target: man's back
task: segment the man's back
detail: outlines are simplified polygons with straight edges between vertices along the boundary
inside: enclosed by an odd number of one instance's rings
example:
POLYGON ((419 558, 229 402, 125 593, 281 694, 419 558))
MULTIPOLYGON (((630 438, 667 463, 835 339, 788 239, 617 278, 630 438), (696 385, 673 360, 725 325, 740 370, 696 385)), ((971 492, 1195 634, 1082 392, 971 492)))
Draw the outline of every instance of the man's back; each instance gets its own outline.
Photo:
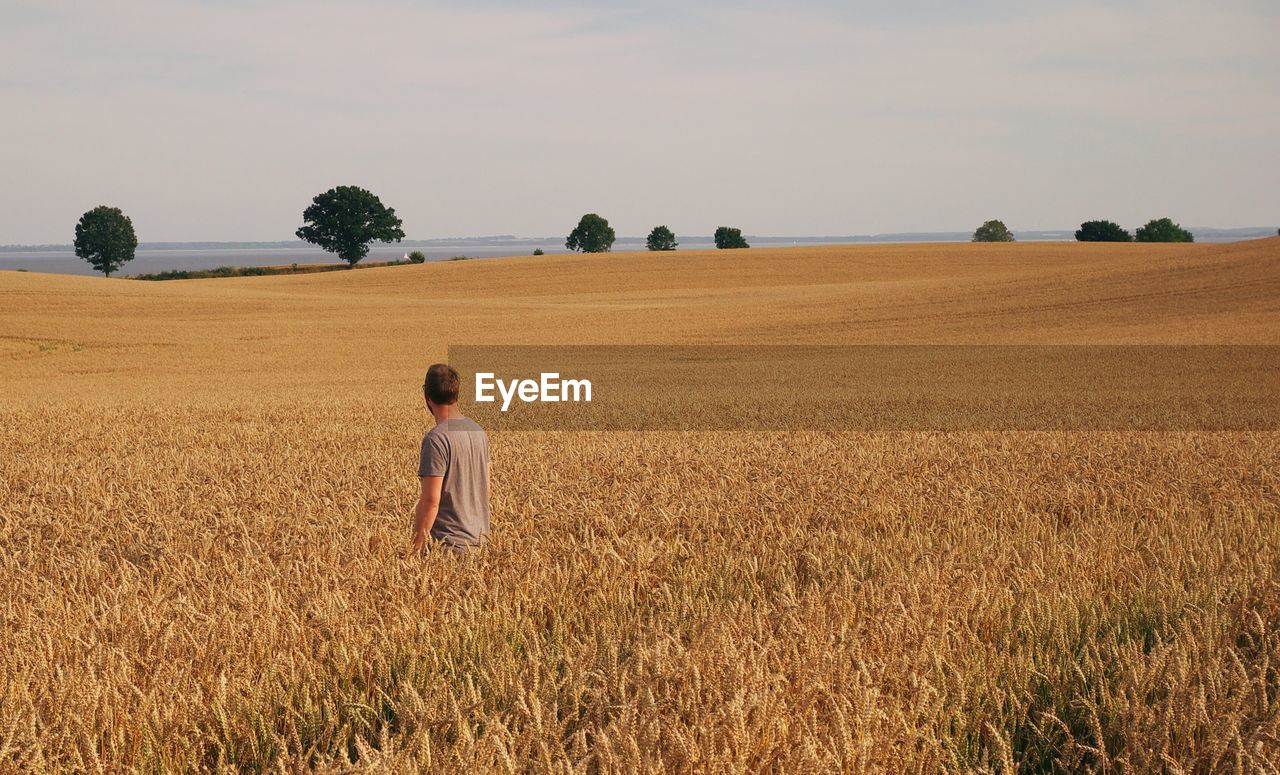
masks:
POLYGON ((490 516, 488 472, 490 455, 487 436, 477 423, 465 417, 453 417, 439 422, 422 440, 418 477, 437 476, 443 477, 438 513, 429 534, 452 547, 460 548, 482 544, 488 536, 490 516))

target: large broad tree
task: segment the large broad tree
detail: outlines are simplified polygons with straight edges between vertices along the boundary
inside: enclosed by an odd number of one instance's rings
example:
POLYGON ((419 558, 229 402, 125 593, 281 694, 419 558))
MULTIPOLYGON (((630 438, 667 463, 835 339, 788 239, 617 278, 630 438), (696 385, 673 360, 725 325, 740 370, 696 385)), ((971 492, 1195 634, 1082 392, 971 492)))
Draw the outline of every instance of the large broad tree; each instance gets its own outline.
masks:
POLYGON ((590 213, 582 216, 577 226, 567 238, 565 244, 567 249, 587 253, 598 253, 609 252, 615 240, 615 232, 606 219, 595 213, 590 213))
POLYGON ((117 207, 99 206, 82 215, 75 228, 74 250, 77 256, 89 262, 96 270, 101 271, 107 276, 135 257, 135 252, 138 242, 131 220, 117 207))
POLYGON ((717 249, 738 249, 749 248, 749 245, 741 233, 741 229, 737 228, 721 226, 717 228, 714 234, 714 241, 717 249))
POLYGON ((1168 218, 1153 219, 1136 231, 1136 241, 1141 242, 1194 242, 1193 234, 1168 218))
POLYGON ((676 250, 678 243, 673 232, 665 225, 655 226, 649 234, 646 241, 646 246, 649 251, 672 251, 676 250))
POLYGON ((1076 241, 1087 242, 1133 242, 1133 236, 1126 230, 1116 223, 1105 220, 1082 222, 1080 229, 1075 232, 1076 241))
POLYGON ((370 242, 398 242, 405 237, 401 220, 392 208, 385 207, 377 196, 367 190, 354 186, 338 186, 316 196, 304 213, 305 224, 296 231, 297 237, 336 255, 348 263, 350 269, 368 254, 370 242))
POLYGON ((975 230, 972 240, 974 242, 1010 242, 1015 241, 1013 234, 1001 220, 989 220, 975 230))

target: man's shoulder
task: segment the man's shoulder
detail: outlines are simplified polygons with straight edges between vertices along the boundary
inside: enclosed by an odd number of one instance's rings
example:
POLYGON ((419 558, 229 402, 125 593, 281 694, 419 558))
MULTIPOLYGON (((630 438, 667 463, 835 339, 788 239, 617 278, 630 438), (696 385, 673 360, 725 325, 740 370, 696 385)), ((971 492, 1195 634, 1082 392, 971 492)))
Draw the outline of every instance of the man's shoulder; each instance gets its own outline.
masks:
POLYGON ((422 441, 422 447, 424 451, 432 448, 439 449, 447 449, 449 446, 448 433, 438 424, 426 432, 422 441))

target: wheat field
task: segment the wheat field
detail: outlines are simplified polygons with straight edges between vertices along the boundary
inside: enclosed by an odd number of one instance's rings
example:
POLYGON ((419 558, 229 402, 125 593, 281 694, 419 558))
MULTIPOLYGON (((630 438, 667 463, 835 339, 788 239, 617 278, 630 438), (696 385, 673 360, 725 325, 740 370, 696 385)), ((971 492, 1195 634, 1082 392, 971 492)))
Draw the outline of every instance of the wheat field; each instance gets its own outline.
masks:
POLYGON ((418 443, 430 421, 421 405, 421 373, 453 344, 1280 344, 1280 238, 1224 245, 1048 244, 866 246, 498 259, 304 275, 156 283, 0 272, 0 771, 73 772, 1203 772, 1280 772, 1280 439, 1275 432, 513 432, 494 435, 494 543, 478 556, 407 558, 418 443))

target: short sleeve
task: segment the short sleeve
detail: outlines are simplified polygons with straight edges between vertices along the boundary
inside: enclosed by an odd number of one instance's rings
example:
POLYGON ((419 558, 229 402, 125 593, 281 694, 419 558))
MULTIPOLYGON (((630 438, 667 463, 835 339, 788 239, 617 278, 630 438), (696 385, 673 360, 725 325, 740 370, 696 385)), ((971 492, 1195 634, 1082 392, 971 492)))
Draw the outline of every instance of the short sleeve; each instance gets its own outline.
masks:
POLYGON ((418 477, 433 476, 445 476, 448 469, 449 457, 449 451, 446 438, 441 434, 428 434, 424 439, 421 447, 418 477))

